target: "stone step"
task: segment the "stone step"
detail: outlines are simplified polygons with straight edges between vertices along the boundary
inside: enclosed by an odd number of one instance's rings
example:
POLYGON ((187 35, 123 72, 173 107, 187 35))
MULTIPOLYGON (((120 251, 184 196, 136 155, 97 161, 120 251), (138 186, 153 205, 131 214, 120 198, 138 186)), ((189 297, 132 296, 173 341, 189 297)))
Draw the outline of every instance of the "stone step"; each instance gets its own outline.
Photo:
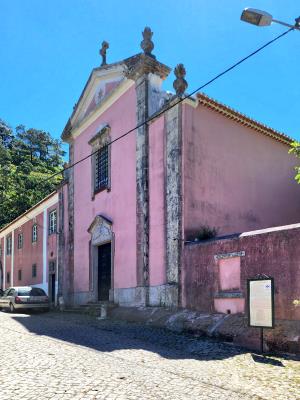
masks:
POLYGON ((65 312, 75 313, 84 314, 85 312, 85 310, 83 308, 79 307, 68 307, 63 310, 65 312))
POLYGON ((104 319, 108 316, 111 310, 117 306, 116 304, 106 301, 108 302, 91 302, 86 304, 78 305, 80 306, 69 307, 64 310, 67 312, 71 312, 83 314, 86 314, 98 317, 104 319))

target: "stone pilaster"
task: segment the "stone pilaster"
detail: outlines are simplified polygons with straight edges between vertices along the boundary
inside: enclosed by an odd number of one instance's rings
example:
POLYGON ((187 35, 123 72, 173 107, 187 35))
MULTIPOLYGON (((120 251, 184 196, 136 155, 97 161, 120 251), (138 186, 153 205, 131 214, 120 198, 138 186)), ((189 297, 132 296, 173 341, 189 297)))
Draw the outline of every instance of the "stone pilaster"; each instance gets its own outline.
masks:
POLYGON ((58 224, 59 222, 58 231, 58 261, 57 259, 58 267, 58 298, 63 296, 64 272, 64 252, 65 246, 64 223, 64 212, 65 214, 64 205, 64 183, 62 183, 58 190, 59 201, 58 214, 58 224))
MULTIPOLYGON (((68 233, 68 241, 67 246, 68 258, 68 263, 67 267, 64 281, 67 286, 67 297, 66 302, 72 306, 74 302, 74 168, 70 168, 68 171, 68 233)), ((73 142, 69 142, 69 161, 71 166, 74 162, 74 146, 73 142)))
MULTIPOLYGON (((136 134, 136 187, 137 225, 136 234, 137 236, 137 285, 149 287, 149 203, 148 180, 148 125, 144 124, 137 129, 136 134)), ((149 84, 147 75, 143 75, 137 79, 136 84, 137 108, 137 124, 140 124, 147 120, 148 116, 148 90, 149 84)), ((147 297, 144 302, 147 304, 147 297)))
POLYGON ((148 142, 149 128, 147 123, 143 124, 147 119, 159 109, 159 101, 161 97, 160 87, 163 79, 167 76, 170 71, 168 67, 160 63, 153 58, 147 55, 139 55, 134 65, 128 66, 127 77, 135 81, 137 105, 136 113, 137 117, 137 125, 141 125, 136 131, 136 191, 137 229, 136 227, 137 246, 136 250, 137 258, 137 286, 141 288, 140 293, 142 297, 139 302, 145 305, 149 305, 149 176, 149 144, 148 142))
MULTIPOLYGON (((168 288, 166 295, 166 305, 175 307, 179 305, 180 269, 181 262, 182 236, 182 105, 178 104, 165 113, 166 154, 166 258, 167 262, 166 271, 167 284, 168 288)), ((177 102, 177 99, 172 100, 177 102)))

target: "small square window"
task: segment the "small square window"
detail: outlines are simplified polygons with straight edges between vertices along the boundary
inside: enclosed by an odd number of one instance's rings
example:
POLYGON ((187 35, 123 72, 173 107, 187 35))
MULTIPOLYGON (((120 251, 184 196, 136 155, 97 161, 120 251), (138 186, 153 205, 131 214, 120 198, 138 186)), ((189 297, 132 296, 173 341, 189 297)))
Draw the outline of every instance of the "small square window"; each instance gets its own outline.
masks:
POLYGON ((22 270, 18 270, 18 280, 21 281, 22 279, 22 270))
POLYGON ((19 233, 21 234, 18 234, 18 249, 24 248, 23 247, 23 233, 19 233))

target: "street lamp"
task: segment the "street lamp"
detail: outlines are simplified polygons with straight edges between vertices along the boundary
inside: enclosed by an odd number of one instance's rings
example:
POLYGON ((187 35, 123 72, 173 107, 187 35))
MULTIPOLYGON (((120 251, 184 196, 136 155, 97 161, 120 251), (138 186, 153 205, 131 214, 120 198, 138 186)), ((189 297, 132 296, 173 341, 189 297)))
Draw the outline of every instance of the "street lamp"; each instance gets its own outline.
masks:
POLYGON ((299 17, 295 19, 295 23, 294 25, 288 24, 284 22, 273 19, 272 15, 264 11, 250 8, 245 8, 247 9, 244 9, 241 15, 241 20, 255 25, 258 26, 267 26, 271 25, 272 22, 276 23, 292 28, 299 30, 300 30, 300 17, 299 17))

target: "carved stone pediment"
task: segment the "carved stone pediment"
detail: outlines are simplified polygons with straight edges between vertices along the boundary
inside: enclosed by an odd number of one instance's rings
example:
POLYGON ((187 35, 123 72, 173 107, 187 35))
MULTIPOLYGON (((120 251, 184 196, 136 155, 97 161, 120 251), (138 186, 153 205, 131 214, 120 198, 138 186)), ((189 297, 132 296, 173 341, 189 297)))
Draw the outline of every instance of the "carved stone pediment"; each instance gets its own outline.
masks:
POLYGON ((109 139, 110 127, 108 124, 102 124, 104 125, 100 126, 98 131, 96 135, 91 138, 88 143, 91 146, 94 148, 99 148, 109 143, 109 139))
POLYGON ((88 231, 91 235, 91 239, 92 245, 98 246, 111 241, 112 239, 112 221, 100 215, 97 215, 94 220, 88 229, 88 231))

